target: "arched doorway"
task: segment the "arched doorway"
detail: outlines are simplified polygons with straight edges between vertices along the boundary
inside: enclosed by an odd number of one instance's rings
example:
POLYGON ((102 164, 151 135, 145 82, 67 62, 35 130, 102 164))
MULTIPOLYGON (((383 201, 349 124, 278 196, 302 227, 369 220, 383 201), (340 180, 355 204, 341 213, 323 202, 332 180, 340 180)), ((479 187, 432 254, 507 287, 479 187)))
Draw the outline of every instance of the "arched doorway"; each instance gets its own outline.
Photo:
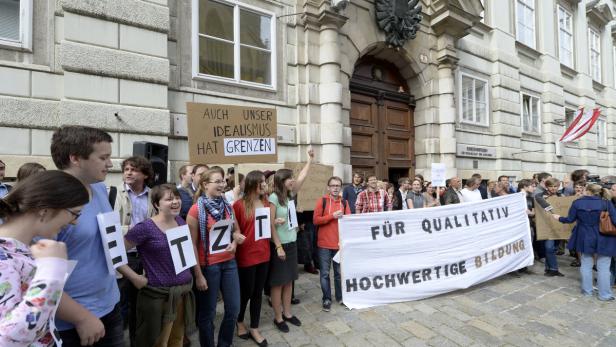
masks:
POLYGON ((408 90, 407 84, 399 73, 395 65, 369 56, 360 59, 356 64, 350 84, 351 98, 350 124, 352 129, 351 163, 354 172, 360 172, 366 174, 376 174, 379 179, 388 179, 396 185, 398 178, 407 176, 412 177, 415 168, 414 151, 414 131, 413 112, 415 104, 414 99, 408 90))

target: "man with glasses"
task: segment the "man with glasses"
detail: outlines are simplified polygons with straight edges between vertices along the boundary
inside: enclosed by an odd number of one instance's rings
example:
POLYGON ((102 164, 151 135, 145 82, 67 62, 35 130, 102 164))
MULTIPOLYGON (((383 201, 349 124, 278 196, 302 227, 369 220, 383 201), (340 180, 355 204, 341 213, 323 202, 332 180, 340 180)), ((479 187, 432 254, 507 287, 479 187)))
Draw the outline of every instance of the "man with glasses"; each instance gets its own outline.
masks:
MULTIPOLYGON (((332 260, 339 248, 339 238, 338 221, 343 215, 347 215, 351 213, 349 203, 340 197, 340 192, 342 184, 342 179, 338 177, 334 176, 328 179, 328 194, 324 196, 316 202, 314 211, 313 222, 318 228, 318 237, 317 241, 320 272, 320 282, 323 296, 322 299, 322 307, 325 312, 329 312, 331 307, 332 300, 331 295, 331 287, 329 274, 332 264, 332 260)), ((340 267, 338 263, 333 261, 335 297, 337 302, 342 304, 342 296, 340 267)))
POLYGON ((378 181, 376 175, 369 175, 367 182, 367 189, 358 194, 355 209, 357 214, 366 213, 388 211, 392 210, 392 202, 387 193, 383 190, 378 188, 378 181))
POLYGON ((5 176, 6 165, 1 159, 0 161, 0 198, 2 198, 7 195, 10 191, 12 187, 2 182, 5 176))
POLYGON ((343 193, 343 199, 349 202, 351 213, 356 213, 355 208, 357 197, 364 189, 363 184, 364 177, 359 173, 354 173, 353 180, 352 184, 344 188, 343 193))

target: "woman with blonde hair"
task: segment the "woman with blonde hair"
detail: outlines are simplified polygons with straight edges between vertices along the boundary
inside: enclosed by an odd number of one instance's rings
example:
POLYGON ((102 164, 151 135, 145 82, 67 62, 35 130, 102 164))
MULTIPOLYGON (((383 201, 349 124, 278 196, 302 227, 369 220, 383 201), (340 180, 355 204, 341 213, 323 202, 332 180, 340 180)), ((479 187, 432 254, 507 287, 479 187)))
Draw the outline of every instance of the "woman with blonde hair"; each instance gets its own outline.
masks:
POLYGON ((605 236, 599 232, 600 217, 601 211, 608 211, 612 223, 616 225, 616 208, 609 202, 610 196, 609 191, 596 184, 588 184, 583 196, 574 201, 567 217, 562 217, 554 213, 553 218, 563 223, 576 223, 569 241, 569 248, 581 252, 581 265, 580 269, 581 279, 581 291, 584 296, 593 296, 593 256, 596 255, 597 273, 598 299, 604 301, 610 301, 614 299, 610 282, 610 268, 611 258, 616 256, 616 237, 605 236))

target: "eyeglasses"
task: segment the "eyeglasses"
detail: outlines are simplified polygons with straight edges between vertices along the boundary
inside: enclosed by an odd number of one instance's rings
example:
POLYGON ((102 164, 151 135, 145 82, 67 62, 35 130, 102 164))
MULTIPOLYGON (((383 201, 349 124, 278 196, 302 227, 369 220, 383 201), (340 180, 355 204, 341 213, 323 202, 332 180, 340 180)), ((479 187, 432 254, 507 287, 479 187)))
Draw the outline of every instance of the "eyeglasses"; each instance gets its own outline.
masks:
POLYGON ((65 210, 69 212, 72 216, 73 214, 73 220, 71 221, 74 221, 78 219, 81 215, 81 212, 75 212, 67 208, 65 210))
POLYGON ((219 180, 215 181, 209 181, 209 183, 217 184, 220 185, 225 183, 226 182, 222 180, 219 180))

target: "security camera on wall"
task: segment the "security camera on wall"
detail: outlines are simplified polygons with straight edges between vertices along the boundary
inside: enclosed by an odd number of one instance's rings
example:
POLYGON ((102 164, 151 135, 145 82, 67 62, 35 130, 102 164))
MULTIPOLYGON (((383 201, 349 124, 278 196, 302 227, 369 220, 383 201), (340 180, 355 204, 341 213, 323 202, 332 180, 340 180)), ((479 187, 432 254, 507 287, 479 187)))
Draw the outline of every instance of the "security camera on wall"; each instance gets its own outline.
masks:
POLYGON ((349 0, 331 0, 331 7, 337 12, 338 12, 345 9, 349 3, 351 1, 349 0))

